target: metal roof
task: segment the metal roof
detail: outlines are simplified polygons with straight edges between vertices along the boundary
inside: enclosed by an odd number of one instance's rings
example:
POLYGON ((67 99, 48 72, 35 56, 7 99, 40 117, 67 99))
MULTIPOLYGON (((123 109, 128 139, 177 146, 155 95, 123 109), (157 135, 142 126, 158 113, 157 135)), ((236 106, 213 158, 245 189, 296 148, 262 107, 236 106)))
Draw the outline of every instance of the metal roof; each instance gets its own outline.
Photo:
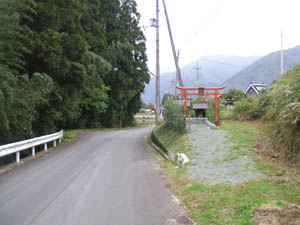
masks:
POLYGON ((260 91, 267 88, 266 84, 262 83, 251 83, 251 85, 250 83, 246 89, 245 89, 244 93, 247 93, 249 90, 250 89, 252 88, 258 95, 260 91))
POLYGON ((193 103, 193 109, 207 109, 208 107, 208 103, 193 103))

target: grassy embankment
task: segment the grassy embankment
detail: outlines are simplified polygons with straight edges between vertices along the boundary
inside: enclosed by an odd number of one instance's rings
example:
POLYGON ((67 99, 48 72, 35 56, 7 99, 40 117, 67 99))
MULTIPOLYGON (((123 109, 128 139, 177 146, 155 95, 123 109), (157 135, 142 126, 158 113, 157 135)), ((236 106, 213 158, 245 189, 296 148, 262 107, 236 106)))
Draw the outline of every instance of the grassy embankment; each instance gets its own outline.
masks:
MULTIPOLYGON (((300 198, 299 179, 295 170, 269 161, 261 152, 262 145, 267 143, 267 140, 263 139, 272 127, 264 124, 245 122, 223 122, 221 128, 229 132, 229 139, 233 144, 232 151, 236 153, 232 159, 233 160, 238 156, 241 149, 248 149, 247 154, 255 160, 256 168, 262 172, 265 176, 264 178, 237 185, 222 184, 213 186, 205 185, 195 180, 188 180, 186 173, 187 168, 183 169, 174 169, 174 164, 159 159, 160 165, 164 170, 166 178, 170 183, 172 190, 177 196, 188 210, 190 218, 194 220, 197 224, 218 224, 222 225, 227 224, 256 224, 252 221, 258 208, 266 204, 273 205, 276 207, 282 208, 291 203, 300 203, 300 198)), ((185 152, 192 157, 191 145, 187 137, 184 133, 180 134, 168 131, 164 128, 160 128, 155 130, 160 139, 171 152, 185 152)), ((289 224, 288 220, 292 221, 295 217, 289 216, 287 211, 284 217, 277 219, 285 224, 289 224)))

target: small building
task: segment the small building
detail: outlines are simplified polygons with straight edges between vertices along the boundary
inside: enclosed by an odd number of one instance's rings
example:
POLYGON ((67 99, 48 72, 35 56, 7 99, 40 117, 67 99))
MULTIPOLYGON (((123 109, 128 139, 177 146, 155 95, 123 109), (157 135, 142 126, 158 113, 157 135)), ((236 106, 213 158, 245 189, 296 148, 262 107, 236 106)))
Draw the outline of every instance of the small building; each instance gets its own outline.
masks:
POLYGON ((193 103, 193 109, 195 112, 195 116, 197 117, 201 117, 205 118, 206 116, 206 112, 208 108, 208 103, 193 103))
POLYGON ((252 96, 259 95, 261 91, 267 88, 266 84, 262 83, 250 83, 246 89, 245 89, 244 93, 248 95, 248 96, 252 96))

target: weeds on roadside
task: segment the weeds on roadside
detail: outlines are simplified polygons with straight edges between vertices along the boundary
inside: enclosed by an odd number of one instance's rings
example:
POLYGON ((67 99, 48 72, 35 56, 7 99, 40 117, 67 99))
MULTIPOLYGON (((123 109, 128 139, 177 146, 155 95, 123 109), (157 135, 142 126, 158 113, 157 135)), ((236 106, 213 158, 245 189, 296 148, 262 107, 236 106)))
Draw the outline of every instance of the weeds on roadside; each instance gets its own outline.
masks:
MULTIPOLYGON (((213 186, 203 184, 199 181, 193 180, 189 180, 186 175, 186 168, 180 169, 174 169, 174 165, 166 161, 160 161, 160 165, 165 171, 165 177, 171 184, 172 190, 188 209, 189 215, 197 224, 206 225, 214 224, 215 225, 234 224, 241 225, 248 225, 255 224, 252 220, 255 215, 258 208, 265 204, 274 204, 283 207, 290 203, 300 203, 300 190, 296 182, 292 182, 274 183, 271 178, 282 177, 285 173, 284 171, 273 167, 264 163, 257 159, 256 166, 260 171, 265 173, 265 177, 259 180, 255 180, 241 184, 235 185, 225 184, 221 184, 213 186)), ((237 149, 246 147, 251 149, 257 139, 258 133, 255 127, 251 123, 229 122, 224 122, 222 128, 229 132, 228 138, 234 143, 233 148, 237 149)), ((184 145, 178 146, 180 139, 184 139, 184 133, 180 134, 172 133, 168 133, 162 129, 157 131, 163 139, 166 146, 176 151, 185 147, 184 145)))

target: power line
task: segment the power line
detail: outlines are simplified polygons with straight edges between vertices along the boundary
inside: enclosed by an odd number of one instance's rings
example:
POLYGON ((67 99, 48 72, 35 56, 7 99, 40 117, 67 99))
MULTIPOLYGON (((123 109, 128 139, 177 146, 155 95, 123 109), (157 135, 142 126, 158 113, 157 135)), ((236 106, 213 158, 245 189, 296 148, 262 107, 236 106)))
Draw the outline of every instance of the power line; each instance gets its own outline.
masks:
MULTIPOLYGON (((227 63, 219 61, 213 60, 202 58, 198 60, 201 61, 207 61, 213 63, 224 65, 229 66, 233 66, 237 67, 244 68, 247 66, 245 65, 241 65, 229 63, 227 63)), ((194 68, 198 71, 196 72, 200 72, 200 71, 202 68, 199 64, 194 68)), ((168 79, 168 77, 162 76, 162 79, 168 79)), ((177 73, 175 72, 168 72, 168 74, 171 73, 177 73)), ((154 73, 149 72, 152 74, 154 73)))
POLYGON ((191 78, 187 77, 182 71, 182 75, 186 78, 185 79, 191 83, 196 86, 197 86, 199 85, 195 82, 189 79, 191 78))
MULTIPOLYGON (((198 31, 194 34, 192 38, 188 41, 186 46, 187 46, 197 37, 204 27, 204 25, 205 27, 216 14, 222 6, 225 0, 222 0, 220 4, 218 6, 208 18, 202 25, 198 31)), ((181 50, 181 51, 182 52, 184 49, 181 50)))
POLYGON ((206 61, 218 64, 221 64, 231 66, 242 67, 246 67, 241 65, 235 64, 222 62, 208 59, 202 58, 198 60, 202 61, 200 60, 205 61, 206 61))

